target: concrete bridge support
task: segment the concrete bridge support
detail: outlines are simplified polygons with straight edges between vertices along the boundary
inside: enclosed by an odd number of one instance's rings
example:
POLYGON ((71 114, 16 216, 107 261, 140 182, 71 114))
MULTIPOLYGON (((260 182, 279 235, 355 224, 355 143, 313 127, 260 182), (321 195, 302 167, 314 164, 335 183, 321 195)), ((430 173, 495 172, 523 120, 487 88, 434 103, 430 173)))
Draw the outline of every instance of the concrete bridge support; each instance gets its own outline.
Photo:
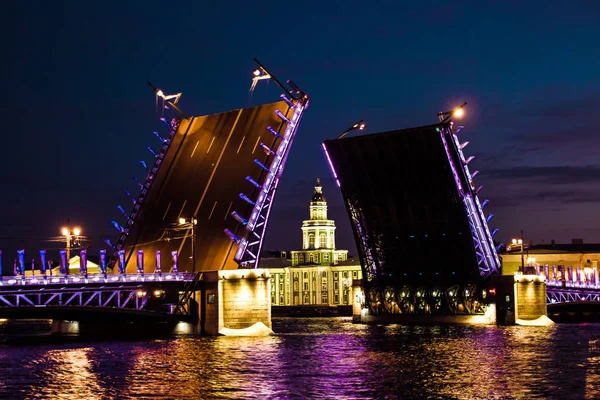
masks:
MULTIPOLYGON (((263 324, 269 331, 272 327, 271 318, 271 286, 269 270, 263 269, 239 269, 235 270, 207 271, 203 273, 203 281, 207 283, 201 290, 196 291, 192 299, 192 307, 197 307, 198 319, 197 324, 183 323, 176 324, 174 334, 196 334, 203 335, 236 334, 236 331, 245 330, 238 334, 254 334, 246 329, 258 323, 263 324)), ((266 332, 263 326, 262 332, 266 332)))

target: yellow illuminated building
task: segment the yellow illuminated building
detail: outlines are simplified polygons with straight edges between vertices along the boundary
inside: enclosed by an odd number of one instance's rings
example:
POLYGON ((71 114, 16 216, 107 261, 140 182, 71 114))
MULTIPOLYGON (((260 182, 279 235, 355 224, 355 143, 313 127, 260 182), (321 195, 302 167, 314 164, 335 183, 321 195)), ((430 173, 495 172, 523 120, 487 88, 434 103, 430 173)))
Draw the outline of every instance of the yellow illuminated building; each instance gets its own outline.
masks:
POLYGON ((327 219, 327 202, 322 192, 321 181, 317 179, 315 189, 309 205, 310 219, 302 222, 302 237, 303 241, 302 250, 291 251, 291 260, 286 257, 286 253, 282 252, 278 258, 261 258, 260 268, 269 268, 271 278, 271 300, 273 306, 328 306, 353 305, 352 290, 353 280, 362 279, 362 270, 357 256, 347 260, 348 251, 335 249, 335 221, 327 219))

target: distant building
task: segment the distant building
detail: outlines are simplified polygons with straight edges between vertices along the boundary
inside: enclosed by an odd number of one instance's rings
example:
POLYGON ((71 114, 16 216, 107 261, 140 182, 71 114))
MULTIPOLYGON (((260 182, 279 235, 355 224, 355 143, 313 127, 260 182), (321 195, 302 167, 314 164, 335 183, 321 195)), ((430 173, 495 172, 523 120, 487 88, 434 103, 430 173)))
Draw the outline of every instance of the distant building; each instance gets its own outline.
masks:
POLYGON ((327 219, 327 203, 322 191, 320 180, 317 178, 314 193, 310 202, 310 219, 303 221, 302 227, 303 239, 303 243, 302 250, 291 251, 292 262, 292 266, 305 265, 329 265, 341 262, 347 260, 348 250, 335 250, 335 221, 327 219))
POLYGON ((599 269, 600 251, 600 244, 584 244, 582 240, 578 240, 568 244, 541 244, 529 246, 525 246, 522 257, 519 248, 514 248, 509 252, 499 255, 502 259, 502 271, 503 275, 511 275, 520 270, 522 264, 534 266, 538 265, 542 266, 549 265, 551 268, 553 265, 560 266, 560 265, 594 269, 599 269))
POLYGON ((310 202, 310 219, 303 221, 302 227, 303 237, 303 243, 302 250, 291 251, 291 260, 287 259, 284 252, 269 254, 274 256, 261 259, 260 267, 269 269, 271 277, 271 300, 273 306, 299 306, 304 305, 327 306, 352 305, 354 300, 351 295, 352 281, 356 279, 362 279, 362 274, 360 262, 357 256, 347 260, 348 250, 336 250, 335 245, 335 221, 327 219, 327 203, 322 191, 319 178, 317 180, 314 193, 310 202))

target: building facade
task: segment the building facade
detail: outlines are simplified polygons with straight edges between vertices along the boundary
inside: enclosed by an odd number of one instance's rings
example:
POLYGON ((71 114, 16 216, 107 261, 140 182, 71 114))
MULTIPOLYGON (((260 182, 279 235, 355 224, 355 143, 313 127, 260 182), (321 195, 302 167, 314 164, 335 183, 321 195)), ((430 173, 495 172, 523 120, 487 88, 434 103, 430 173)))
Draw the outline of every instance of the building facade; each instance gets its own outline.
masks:
POLYGON ((328 306, 352 305, 355 300, 351 296, 353 280, 362 279, 362 275, 360 263, 357 258, 352 258, 338 265, 326 266, 309 265, 282 267, 269 267, 271 278, 271 300, 273 306, 299 306, 303 305, 328 306))
POLYGON ((303 221, 302 226, 303 241, 302 250, 291 251, 292 266, 305 265, 330 265, 345 261, 348 254, 348 250, 336 250, 335 245, 335 221, 327 219, 327 203, 322 191, 322 187, 320 183, 320 179, 317 178, 309 208, 309 220, 303 221))
POLYGON ((335 248, 335 221, 327 219, 327 203, 322 191, 322 187, 318 178, 309 207, 309 219, 302 222, 302 249, 291 251, 291 260, 284 258, 261 258, 261 268, 269 268, 271 279, 271 298, 273 306, 329 306, 352 305, 355 300, 352 296, 352 290, 353 280, 362 279, 362 274, 360 262, 356 256, 348 260, 348 250, 339 250, 335 248))

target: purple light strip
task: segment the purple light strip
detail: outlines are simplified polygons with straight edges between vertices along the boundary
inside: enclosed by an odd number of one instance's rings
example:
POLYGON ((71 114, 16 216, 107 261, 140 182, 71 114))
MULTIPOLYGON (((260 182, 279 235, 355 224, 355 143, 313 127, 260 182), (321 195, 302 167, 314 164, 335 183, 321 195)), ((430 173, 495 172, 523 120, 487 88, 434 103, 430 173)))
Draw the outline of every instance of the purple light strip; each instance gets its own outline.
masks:
POLYGON ((341 186, 337 175, 334 167, 327 150, 325 143, 322 143, 322 146, 324 150, 327 160, 330 166, 332 172, 334 176, 337 186, 341 188, 341 186))
MULTIPOLYGON (((483 223, 484 219, 482 208, 476 195, 472 196, 464 192, 455 166, 451 156, 449 146, 446 140, 444 127, 440 127, 440 134, 455 181, 461 195, 467 211, 469 220, 474 224, 476 240, 477 240, 484 253, 484 258, 488 260, 485 264, 485 268, 479 270, 483 270, 485 277, 495 271, 499 271, 500 262, 494 247, 490 247, 489 243, 493 243, 491 237, 487 224, 483 223)), ((459 157, 464 161, 464 156, 458 147, 459 157)), ((456 144, 458 142, 456 136, 450 132, 456 144)), ((470 180, 470 175, 466 169, 467 174, 470 180)), ((467 164, 463 162, 465 170, 467 164)))
MULTIPOLYGON (((267 176, 262 186, 262 190, 254 206, 247 224, 246 229, 256 235, 255 229, 259 226, 263 225, 259 238, 258 248, 255 254, 248 250, 249 242, 244 238, 240 239, 234 258, 238 262, 243 262, 244 255, 249 254, 256 261, 260 252, 262 245, 262 241, 270 213, 272 200, 277 189, 281 174, 289 153, 289 147, 297 131, 299 121, 306 107, 302 103, 298 102, 293 112, 291 120, 285 119, 288 123, 281 142, 278 147, 275 153, 274 159, 269 168, 267 176), (261 215, 264 219, 263 223, 257 225, 258 219, 261 215), (265 202, 270 199, 269 203, 265 202), (271 196, 267 196, 271 192, 271 196)), ((281 117, 280 113, 276 109, 276 114, 281 117)), ((254 268, 259 267, 256 262, 254 268)))

